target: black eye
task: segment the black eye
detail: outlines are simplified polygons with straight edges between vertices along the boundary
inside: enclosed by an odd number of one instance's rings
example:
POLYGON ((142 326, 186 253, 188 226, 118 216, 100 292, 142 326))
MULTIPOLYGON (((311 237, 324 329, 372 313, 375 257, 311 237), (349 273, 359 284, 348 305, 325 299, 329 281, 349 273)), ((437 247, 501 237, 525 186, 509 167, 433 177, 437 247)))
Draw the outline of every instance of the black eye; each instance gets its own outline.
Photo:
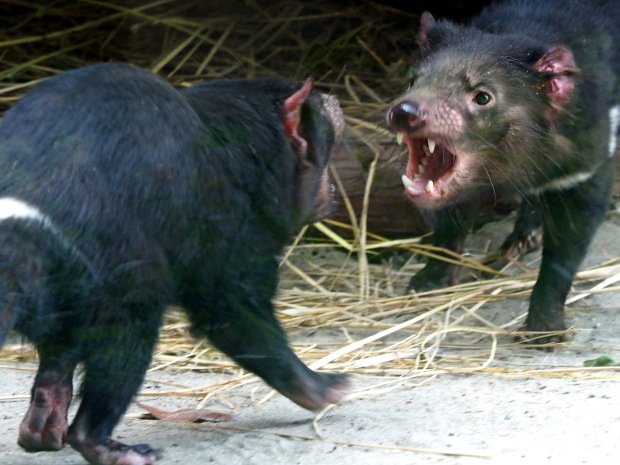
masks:
POLYGON ((479 91, 474 97, 474 102, 478 105, 483 106, 488 104, 491 100, 491 95, 483 91, 479 91))

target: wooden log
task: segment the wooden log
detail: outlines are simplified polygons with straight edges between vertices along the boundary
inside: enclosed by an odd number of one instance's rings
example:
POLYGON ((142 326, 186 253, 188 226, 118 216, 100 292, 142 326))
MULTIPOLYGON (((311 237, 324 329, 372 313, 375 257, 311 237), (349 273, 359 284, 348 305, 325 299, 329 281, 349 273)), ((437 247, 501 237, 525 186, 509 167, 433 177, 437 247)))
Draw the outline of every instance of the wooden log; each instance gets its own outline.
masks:
MULTIPOLYGON (((367 231, 391 238, 409 237, 426 233, 428 229, 416 207, 405 195, 401 177, 405 170, 407 158, 406 149, 384 142, 378 156, 375 173, 371 186, 367 219, 367 231)), ((339 150, 332 159, 332 164, 339 177, 359 219, 362 211, 365 188, 368 181, 369 166, 374 157, 367 148, 350 141, 348 146, 339 150)), ((336 208, 330 218, 350 224, 351 220, 339 193, 338 192, 336 208)), ((617 163, 615 181, 610 204, 620 203, 620 163, 617 163)))

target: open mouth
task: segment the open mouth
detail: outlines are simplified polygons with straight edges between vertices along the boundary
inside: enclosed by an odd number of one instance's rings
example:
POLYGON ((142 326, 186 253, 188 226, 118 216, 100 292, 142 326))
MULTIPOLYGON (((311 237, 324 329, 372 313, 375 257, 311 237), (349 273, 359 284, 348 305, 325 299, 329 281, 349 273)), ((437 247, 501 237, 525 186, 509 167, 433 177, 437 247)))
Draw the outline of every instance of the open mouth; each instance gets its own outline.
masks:
POLYGON ((404 140, 409 150, 409 157, 405 174, 402 175, 402 181, 405 187, 405 191, 413 200, 434 199, 442 197, 444 188, 449 182, 454 172, 458 157, 442 143, 437 142, 430 138, 414 138, 402 133, 397 133, 397 139, 400 146, 404 140))

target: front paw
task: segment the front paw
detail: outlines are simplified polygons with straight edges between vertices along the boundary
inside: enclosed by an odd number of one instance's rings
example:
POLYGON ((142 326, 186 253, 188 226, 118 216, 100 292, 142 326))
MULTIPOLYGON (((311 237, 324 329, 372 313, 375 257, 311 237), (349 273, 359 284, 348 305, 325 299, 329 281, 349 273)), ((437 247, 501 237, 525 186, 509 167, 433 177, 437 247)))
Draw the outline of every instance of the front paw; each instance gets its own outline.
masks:
POLYGON ((312 411, 318 411, 330 404, 335 404, 339 403, 350 389, 350 382, 348 376, 344 374, 324 373, 319 373, 308 370, 304 370, 288 383, 287 387, 281 390, 282 393, 294 402, 302 407, 312 411))
POLYGON ((524 325, 520 331, 525 333, 516 337, 514 341, 531 344, 535 347, 551 350, 554 347, 546 347, 558 343, 569 342, 572 338, 572 333, 568 332, 566 326, 562 309, 553 311, 551 310, 544 312, 536 311, 530 309, 524 325))
POLYGON ((500 248, 500 254, 504 257, 510 259, 514 259, 522 256, 539 249, 543 244, 543 226, 523 231, 513 231, 504 241, 500 248))
POLYGON ((429 262, 426 266, 416 273, 410 280, 407 288, 407 292, 420 292, 442 288, 454 285, 458 283, 459 267, 455 265, 444 262, 434 260, 429 262))
POLYGON ((131 446, 109 439, 102 443, 94 443, 87 441, 79 440, 70 435, 68 441, 71 446, 82 454, 85 459, 92 465, 155 465, 158 458, 160 458, 160 453, 146 444, 133 445, 131 446))

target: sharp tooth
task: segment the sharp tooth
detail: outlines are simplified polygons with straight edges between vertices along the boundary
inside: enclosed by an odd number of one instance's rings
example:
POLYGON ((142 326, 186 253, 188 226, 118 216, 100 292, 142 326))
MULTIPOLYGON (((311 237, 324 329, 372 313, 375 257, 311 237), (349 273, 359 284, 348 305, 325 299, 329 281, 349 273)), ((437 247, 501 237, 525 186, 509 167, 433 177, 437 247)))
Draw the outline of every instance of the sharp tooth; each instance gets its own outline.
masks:
POLYGON ((423 149, 423 153, 424 152, 426 156, 430 156, 431 154, 431 152, 430 152, 428 147, 426 145, 422 145, 423 149))
POLYGON ((401 179, 405 187, 408 188, 412 187, 414 184, 414 182, 405 174, 403 174, 401 179))
POLYGON ((436 145, 435 141, 431 139, 427 139, 428 147, 430 154, 433 154, 435 149, 435 145, 436 145))
POLYGON ((425 167, 421 164, 419 164, 417 170, 420 173, 424 173, 425 167))
POLYGON ((434 191, 434 182, 431 180, 429 180, 426 185, 425 187, 425 191, 428 193, 430 193, 434 191))
POLYGON ((401 133, 397 133, 396 135, 396 139, 399 146, 403 144, 403 134, 401 133))
POLYGON ((428 159, 426 157, 422 157, 421 161, 419 162, 424 166, 426 166, 428 162, 428 159))

